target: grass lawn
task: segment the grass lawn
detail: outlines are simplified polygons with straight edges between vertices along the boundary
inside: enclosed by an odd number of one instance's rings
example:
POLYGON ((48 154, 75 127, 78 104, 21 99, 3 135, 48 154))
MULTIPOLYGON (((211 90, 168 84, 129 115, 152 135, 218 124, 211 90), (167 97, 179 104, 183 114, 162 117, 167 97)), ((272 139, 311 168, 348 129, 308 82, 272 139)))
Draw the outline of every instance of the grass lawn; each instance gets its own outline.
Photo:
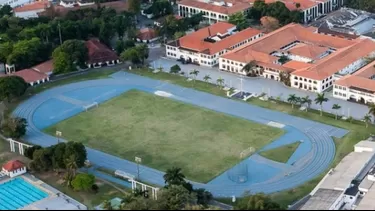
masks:
MULTIPOLYGON (((319 115, 319 111, 310 109, 308 112, 298 110, 298 108, 292 109, 290 104, 284 103, 272 103, 268 101, 262 101, 258 99, 252 98, 248 103, 262 107, 283 112, 292 115, 339 127, 349 130, 349 133, 344 137, 340 139, 335 138, 336 150, 336 155, 332 167, 336 166, 342 159, 345 156, 353 150, 353 146, 360 141, 368 138, 375 130, 375 126, 371 125, 367 128, 365 128, 365 124, 360 121, 353 121, 353 123, 335 119, 334 115, 326 113, 321 116, 319 115)), ((186 78, 178 75, 174 75, 162 72, 155 74, 145 69, 134 70, 128 71, 129 72, 179 85, 186 87, 190 87, 202 91, 222 96, 225 96, 225 91, 221 90, 217 86, 200 81, 194 83, 186 81, 186 78)), ((283 205, 288 205, 308 194, 318 183, 324 175, 325 173, 318 177, 296 188, 278 193, 272 194, 272 198, 277 202, 283 205)))
POLYGON ((265 151, 260 152, 260 155, 271 160, 283 163, 286 163, 293 154, 300 144, 300 142, 296 142, 291 144, 286 145, 273 149, 265 151))
POLYGON ((247 148, 252 147, 259 149, 283 134, 283 130, 241 119, 155 95, 139 91, 132 90, 101 105, 97 108, 70 118, 46 129, 45 132, 54 135, 56 128, 64 133, 64 139, 79 141, 90 147, 133 161, 135 156, 142 157, 142 164, 164 171, 174 166, 180 167, 188 178, 196 181, 207 182, 231 167, 240 161, 240 153, 247 148))
POLYGON ((88 206, 88 208, 92 210, 96 206, 103 202, 105 200, 109 200, 116 197, 122 198, 129 193, 128 190, 123 189, 119 188, 111 183, 102 181, 103 180, 97 180, 96 183, 99 187, 98 193, 94 193, 89 191, 87 192, 83 191, 77 192, 70 188, 60 183, 62 182, 63 173, 58 176, 53 172, 44 172, 42 173, 35 173, 33 174, 44 182, 57 189, 61 192, 88 206))

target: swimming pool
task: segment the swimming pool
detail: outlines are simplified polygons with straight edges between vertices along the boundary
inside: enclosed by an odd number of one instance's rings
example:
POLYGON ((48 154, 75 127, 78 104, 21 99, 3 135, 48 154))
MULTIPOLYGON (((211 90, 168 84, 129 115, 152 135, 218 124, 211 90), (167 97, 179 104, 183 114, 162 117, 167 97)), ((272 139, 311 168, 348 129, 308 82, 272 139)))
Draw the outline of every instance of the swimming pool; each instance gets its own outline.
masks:
POLYGON ((21 178, 15 178, 4 183, 0 184, 0 210, 15 210, 23 207, 47 197, 49 195, 42 191, 31 184, 27 182, 21 178))

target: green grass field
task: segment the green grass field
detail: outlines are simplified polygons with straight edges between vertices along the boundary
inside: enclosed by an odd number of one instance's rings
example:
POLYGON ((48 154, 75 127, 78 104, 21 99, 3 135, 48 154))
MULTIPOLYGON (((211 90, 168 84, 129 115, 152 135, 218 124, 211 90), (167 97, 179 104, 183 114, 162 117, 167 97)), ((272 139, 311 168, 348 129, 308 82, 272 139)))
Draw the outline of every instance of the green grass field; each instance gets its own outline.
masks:
POLYGON ((182 168, 185 175, 190 179, 201 182, 207 182, 234 165, 240 161, 240 153, 247 148, 252 147, 259 149, 283 134, 283 130, 256 123, 169 99, 138 91, 130 91, 118 97, 107 102, 92 110, 85 112, 47 128, 45 131, 53 136, 56 130, 62 131, 65 139, 79 141, 90 147, 133 161, 135 156, 141 157, 143 164, 163 171, 174 166, 182 168))
POLYGON ((271 160, 283 163, 286 163, 293 154, 300 144, 300 142, 296 142, 291 144, 286 145, 273 149, 265 151, 260 152, 259 154, 262 156, 271 160))

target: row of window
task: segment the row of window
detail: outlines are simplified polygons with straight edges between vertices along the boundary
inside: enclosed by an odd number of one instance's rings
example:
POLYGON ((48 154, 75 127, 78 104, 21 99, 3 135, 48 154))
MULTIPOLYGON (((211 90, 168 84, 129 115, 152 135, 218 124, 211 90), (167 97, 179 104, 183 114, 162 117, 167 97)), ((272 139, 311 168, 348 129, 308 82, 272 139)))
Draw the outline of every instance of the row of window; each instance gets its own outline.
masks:
POLYGON ((228 62, 226 63, 230 64, 238 66, 241 66, 242 68, 243 64, 241 63, 239 63, 228 60, 223 59, 222 62, 224 63, 228 62))
POLYGON ((296 80, 298 80, 310 83, 317 84, 317 81, 312 81, 311 79, 307 80, 306 78, 299 77, 299 79, 296 75, 294 78, 296 80))
POLYGON ((343 96, 341 97, 346 97, 346 94, 344 93, 338 92, 334 92, 334 95, 343 96))
POLYGON ((341 90, 346 90, 346 87, 342 87, 337 85, 334 85, 334 88, 341 90))
POLYGON ((315 92, 317 89, 317 87, 315 86, 311 87, 310 84, 308 87, 307 85, 302 83, 294 82, 294 85, 297 87, 302 88, 308 90, 312 91, 311 90, 313 89, 315 92))
POLYGON ((166 48, 170 50, 176 51, 175 50, 175 48, 167 46, 166 48))
POLYGON ((210 16, 216 18, 216 17, 220 19, 226 19, 224 20, 228 19, 228 16, 218 14, 217 16, 216 13, 212 13, 211 11, 211 13, 207 11, 203 11, 196 9, 186 7, 182 6, 180 6, 180 11, 183 12, 184 12, 184 11, 189 13, 190 12, 191 14, 195 14, 200 12, 204 15, 210 16))
POLYGON ((239 68, 229 67, 231 66, 222 65, 222 69, 229 71, 239 73, 237 72, 244 73, 244 71, 242 70, 237 69, 239 68))
POLYGON ((176 57, 177 55, 173 53, 167 52, 167 55, 170 56, 176 57))

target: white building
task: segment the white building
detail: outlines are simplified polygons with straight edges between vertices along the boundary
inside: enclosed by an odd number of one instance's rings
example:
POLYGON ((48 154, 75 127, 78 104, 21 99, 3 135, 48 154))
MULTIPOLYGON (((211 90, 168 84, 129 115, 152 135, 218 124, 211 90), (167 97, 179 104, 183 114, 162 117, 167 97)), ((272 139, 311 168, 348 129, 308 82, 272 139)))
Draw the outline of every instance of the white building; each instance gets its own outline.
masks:
POLYGON ((6 163, 2 166, 2 173, 4 173, 8 176, 12 178, 23 174, 27 172, 25 165, 21 162, 17 160, 13 160, 6 163))
POLYGON ((375 145, 366 140, 358 143, 355 147, 355 151, 348 154, 335 168, 330 170, 310 194, 310 197, 299 210, 350 210, 355 209, 358 203, 361 203, 361 199, 369 190, 372 187, 373 181, 368 181, 369 176, 367 174, 375 162, 374 158, 375 150, 375 145))
POLYGON ((90 0, 61 0, 60 3, 60 5, 67 8, 71 7, 80 6, 87 6, 95 4, 95 2, 90 0))
POLYGON ((219 60, 220 56, 226 53, 238 48, 259 38, 264 35, 259 30, 248 28, 239 32, 236 31, 236 26, 225 22, 219 22, 210 26, 189 34, 177 40, 171 42, 166 45, 166 53, 167 57, 177 59, 189 63, 193 63, 204 66, 209 66, 211 67, 219 64, 219 60))
POLYGON ((351 75, 348 75, 340 78, 339 80, 335 81, 333 91, 333 96, 340 99, 353 101, 363 103, 375 103, 375 69, 374 64, 375 66, 375 61, 370 63, 358 71, 351 75))
POLYGON ((14 8, 14 15, 17 17, 26 19, 30 18, 34 18, 38 17, 38 13, 45 11, 50 5, 50 2, 46 1, 38 1, 27 4, 16 8, 14 8))
MULTIPOLYGON (((247 13, 249 9, 254 4, 255 0, 183 0, 178 3, 178 7, 179 15, 183 17, 189 17, 192 15, 199 13, 203 13, 204 19, 210 23, 214 23, 218 21, 224 21, 228 20, 229 16, 236 13, 241 12, 247 13)), ((344 0, 278 0, 284 3, 286 7, 290 10, 300 10, 303 14, 303 22, 307 23, 321 16, 339 8, 344 4, 344 0)), ((266 3, 272 3, 276 1, 266 1, 266 3)))
POLYGON ((181 17, 190 17, 195 14, 202 13, 204 20, 210 23, 215 23, 219 21, 227 21, 230 15, 240 12, 247 12, 251 6, 251 2, 248 0, 183 0, 178 3, 178 12, 181 17))

